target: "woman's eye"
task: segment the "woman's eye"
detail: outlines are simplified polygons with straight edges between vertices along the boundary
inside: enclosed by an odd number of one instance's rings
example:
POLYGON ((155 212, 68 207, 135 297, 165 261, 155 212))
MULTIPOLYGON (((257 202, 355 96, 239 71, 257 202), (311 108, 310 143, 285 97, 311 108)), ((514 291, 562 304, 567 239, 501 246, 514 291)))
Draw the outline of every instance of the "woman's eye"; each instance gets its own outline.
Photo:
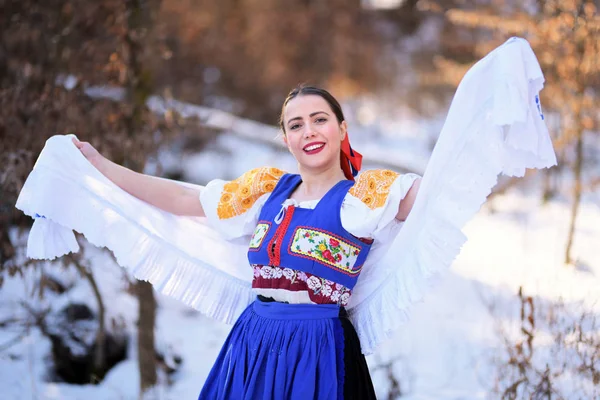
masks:
POLYGON ((296 129, 300 126, 299 124, 295 124, 291 126, 290 129, 290 130, 294 130, 296 129))
POLYGON ((316 121, 318 123, 326 122, 328 120, 325 118, 317 118, 316 121))

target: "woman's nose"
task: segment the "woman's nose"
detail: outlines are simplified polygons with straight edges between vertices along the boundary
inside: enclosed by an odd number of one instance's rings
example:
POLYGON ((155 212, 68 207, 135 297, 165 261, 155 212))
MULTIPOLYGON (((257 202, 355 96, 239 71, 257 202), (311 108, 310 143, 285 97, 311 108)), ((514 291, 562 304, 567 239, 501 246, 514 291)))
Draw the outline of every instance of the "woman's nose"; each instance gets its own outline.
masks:
POLYGON ((308 138, 309 137, 315 136, 315 130, 314 130, 312 125, 311 124, 307 124, 304 131, 304 137, 308 138))

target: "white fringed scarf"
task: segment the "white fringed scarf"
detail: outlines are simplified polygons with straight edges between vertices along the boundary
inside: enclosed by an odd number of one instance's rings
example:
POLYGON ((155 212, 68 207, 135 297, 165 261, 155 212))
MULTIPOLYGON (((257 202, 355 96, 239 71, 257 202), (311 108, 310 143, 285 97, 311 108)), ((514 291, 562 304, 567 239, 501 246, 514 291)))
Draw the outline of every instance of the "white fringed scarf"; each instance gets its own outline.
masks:
MULTIPOLYGON (((354 289, 348 310, 360 340, 363 353, 369 354, 406 319, 409 306, 422 298, 428 287, 428 280, 449 268, 467 239, 461 230, 480 208, 496 183, 498 175, 523 176, 526 168, 546 168, 556 164, 556 158, 540 107, 538 95, 545 79, 532 49, 524 39, 512 38, 482 59, 469 70, 458 87, 443 128, 425 171, 419 192, 411 213, 396 237, 368 256, 374 261, 364 269, 354 289)), ((79 250, 73 231, 81 232, 93 245, 110 248, 120 265, 131 271, 137 278, 150 281, 158 291, 177 299, 220 321, 232 323, 255 298, 251 289, 252 273, 246 255, 249 238, 230 241, 224 239, 201 218, 180 217, 164 212, 133 197, 112 183, 91 165, 71 142, 71 135, 58 135, 48 140, 20 194, 16 207, 35 219, 28 241, 27 255, 32 258, 51 259, 79 250)))

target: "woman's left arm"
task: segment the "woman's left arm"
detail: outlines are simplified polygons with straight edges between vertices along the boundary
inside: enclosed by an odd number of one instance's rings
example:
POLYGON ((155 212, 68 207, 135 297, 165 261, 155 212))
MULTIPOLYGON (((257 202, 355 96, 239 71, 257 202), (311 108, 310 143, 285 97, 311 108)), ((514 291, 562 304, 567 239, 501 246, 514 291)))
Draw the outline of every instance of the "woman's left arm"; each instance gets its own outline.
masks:
POLYGON ((417 178, 413 183, 411 187, 404 198, 400 202, 397 214, 395 218, 400 221, 404 221, 408 216, 412 208, 418 192, 421 182, 421 178, 417 178))

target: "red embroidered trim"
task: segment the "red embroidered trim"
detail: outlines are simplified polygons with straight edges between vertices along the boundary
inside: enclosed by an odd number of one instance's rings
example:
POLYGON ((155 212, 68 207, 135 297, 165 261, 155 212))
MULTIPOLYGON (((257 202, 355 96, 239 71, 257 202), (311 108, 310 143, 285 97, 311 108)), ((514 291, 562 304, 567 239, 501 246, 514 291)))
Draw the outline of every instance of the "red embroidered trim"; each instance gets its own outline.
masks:
POLYGON ((271 266, 280 266, 282 240, 288 228, 295 210, 295 206, 288 206, 285 212, 285 216, 283 220, 277 229, 273 237, 269 243, 268 251, 269 253, 269 262, 271 266))

